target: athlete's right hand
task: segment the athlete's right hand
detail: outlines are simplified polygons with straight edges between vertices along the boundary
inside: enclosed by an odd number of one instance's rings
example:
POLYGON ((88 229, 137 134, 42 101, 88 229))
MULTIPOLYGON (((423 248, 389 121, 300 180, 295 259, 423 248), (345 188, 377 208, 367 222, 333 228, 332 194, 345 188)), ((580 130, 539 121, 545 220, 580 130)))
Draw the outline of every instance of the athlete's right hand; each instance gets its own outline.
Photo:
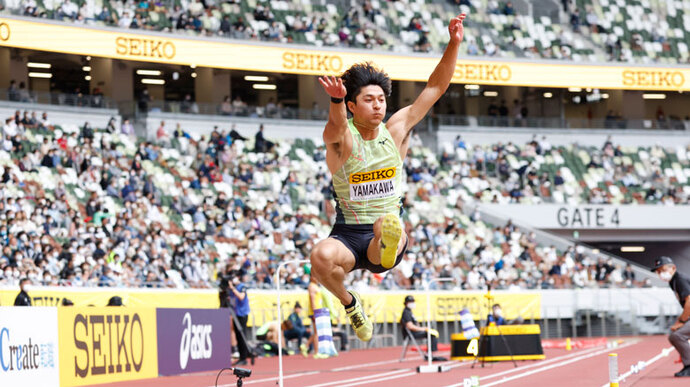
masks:
POLYGON ((329 96, 335 98, 345 98, 347 91, 345 87, 341 78, 332 76, 326 76, 322 77, 319 77, 319 81, 329 96))

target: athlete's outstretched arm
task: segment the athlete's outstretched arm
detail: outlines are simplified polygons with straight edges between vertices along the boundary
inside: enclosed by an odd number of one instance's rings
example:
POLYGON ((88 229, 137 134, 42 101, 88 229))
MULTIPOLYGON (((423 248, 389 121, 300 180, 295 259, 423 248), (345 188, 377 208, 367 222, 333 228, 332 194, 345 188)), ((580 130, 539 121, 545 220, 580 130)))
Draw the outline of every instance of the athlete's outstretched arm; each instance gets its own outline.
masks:
POLYGON ((421 120, 436 102, 445 92, 449 85, 455 70, 460 43, 462 42, 464 32, 463 21, 466 16, 464 13, 452 19, 449 24, 450 40, 442 58, 429 78, 426 87, 417 98, 412 105, 405 107, 394 114, 388 121, 387 126, 390 130, 401 131, 406 137, 414 126, 421 120))
MULTIPOLYGON (((334 103, 331 100, 329 110, 329 117, 323 133, 323 139, 326 144, 338 144, 342 142, 345 134, 348 130, 347 117, 345 102, 334 103)), ((346 89, 341 78, 331 76, 319 77, 319 81, 327 93, 331 98, 344 99, 347 93, 346 89)))

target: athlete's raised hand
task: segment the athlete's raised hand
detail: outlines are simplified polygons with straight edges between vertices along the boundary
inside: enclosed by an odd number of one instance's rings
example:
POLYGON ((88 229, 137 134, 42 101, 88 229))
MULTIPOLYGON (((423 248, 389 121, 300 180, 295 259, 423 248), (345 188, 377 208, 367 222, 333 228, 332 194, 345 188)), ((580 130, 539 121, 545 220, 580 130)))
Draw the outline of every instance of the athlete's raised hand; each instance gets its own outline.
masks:
POLYGON ((458 43, 462 42, 464 34, 464 29, 463 22, 466 17, 466 13, 463 13, 450 20, 449 27, 448 27, 450 35, 450 40, 458 43))
POLYGON ((319 77, 319 81, 329 96, 336 98, 344 98, 347 93, 346 89, 341 78, 332 76, 326 76, 322 77, 319 77))

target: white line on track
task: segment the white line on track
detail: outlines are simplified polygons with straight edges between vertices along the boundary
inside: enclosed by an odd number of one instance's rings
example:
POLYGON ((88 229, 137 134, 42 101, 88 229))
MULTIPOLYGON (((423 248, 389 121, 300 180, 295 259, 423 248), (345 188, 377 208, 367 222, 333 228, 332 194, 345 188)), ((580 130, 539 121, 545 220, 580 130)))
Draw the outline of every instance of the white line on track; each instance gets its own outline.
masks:
POLYGON ((365 384, 369 385, 370 384, 377 382, 385 381, 399 378, 404 377, 415 375, 418 374, 415 372, 410 372, 398 375, 397 375, 393 377, 386 377, 382 378, 370 379, 354 383, 347 384, 343 385, 339 385, 339 387, 350 387, 365 384))
POLYGON ((373 377, 380 377, 389 376, 405 372, 409 372, 409 369, 400 369, 402 370, 393 371, 385 373, 374 375, 370 375, 359 377, 334 381, 321 384, 312 385, 308 387, 323 387, 335 385, 341 386, 341 383, 361 381, 362 380, 369 380, 370 382, 373 377))
MULTIPOLYGON (((488 378, 493 378, 510 373, 522 371, 528 368, 541 367, 545 364, 553 363, 558 361, 567 359, 578 356, 582 356, 601 349, 597 348, 592 348, 580 352, 574 353, 551 359, 532 365, 500 372, 492 375, 488 378)), ((392 375, 383 377, 377 376, 370 376, 366 380, 343 385, 339 385, 339 387, 354 386, 364 384, 370 384, 387 381, 404 377, 415 375, 418 373, 414 372, 408 372, 408 373, 392 375)), ((449 364, 449 368, 454 368, 471 365, 473 362, 468 361, 457 364, 450 364, 455 362, 435 363, 438 365, 445 365, 449 364)), ((329 384, 337 384, 340 382, 346 382, 350 380, 343 381, 338 381, 329 384)), ((481 379, 486 380, 486 377, 481 379)), ((456 386, 463 386, 460 384, 456 386)))
MULTIPOLYGON (((339 371, 343 371, 380 365, 395 363, 404 364, 413 361, 420 361, 416 358, 412 359, 406 359, 401 362, 397 359, 363 364, 358 364, 340 367, 329 370, 327 372, 339 371)), ((289 379, 318 374, 325 371, 308 371, 284 376, 283 379, 289 379)), ((248 381, 244 381, 244 385, 246 385, 279 380, 277 375, 273 377, 248 381)), ((230 384, 218 385, 218 387, 235 387, 234 383, 230 384)), ((441 352, 440 355, 448 354, 451 352, 441 352)), ((216 386, 208 386, 212 387, 216 386)))
MULTIPOLYGON (((611 351, 611 349, 606 348, 589 354, 583 355, 567 360, 542 367, 537 368, 530 371, 524 372, 504 378, 500 380, 487 384, 482 383, 482 387, 489 387, 497 385, 502 385, 507 382, 513 380, 518 379, 549 370, 551 369, 560 367, 583 360, 606 353, 611 351)), ((618 350, 635 344, 638 342, 631 342, 618 346, 618 350)), ((480 377, 480 380, 485 379, 488 377, 480 377)), ((490 376, 495 377, 496 375, 490 376)))
MULTIPOLYGON (((599 350, 599 348, 590 348, 578 352, 574 352, 569 354, 545 360, 518 368, 513 368, 483 377, 482 376, 482 380, 490 379, 493 378, 512 373, 518 372, 537 367, 541 367, 548 364, 568 359, 574 357, 579 356, 599 350)), ((458 367, 464 365, 468 365, 473 362, 468 362, 461 364, 455 365, 451 365, 450 368, 458 367)), ((463 385, 462 383, 448 387, 458 387, 463 385)))
MULTIPOLYGON (((671 351, 675 348, 671 346, 666 348, 665 348, 658 354, 652 358, 644 362, 644 368, 645 368, 662 358, 668 356, 671 351)), ((623 375, 619 375, 618 380, 620 382, 636 372, 632 369, 631 369, 623 375)), ((609 387, 610 383, 608 382, 601 386, 604 387, 609 387)), ((642 371, 637 371, 640 372, 642 371)))

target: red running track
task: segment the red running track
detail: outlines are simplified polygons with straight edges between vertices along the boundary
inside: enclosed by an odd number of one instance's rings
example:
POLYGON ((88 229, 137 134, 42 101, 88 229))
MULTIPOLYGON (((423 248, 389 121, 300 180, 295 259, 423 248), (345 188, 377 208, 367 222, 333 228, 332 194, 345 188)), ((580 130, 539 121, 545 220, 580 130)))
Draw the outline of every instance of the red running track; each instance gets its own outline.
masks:
MULTIPOLYGON (((418 374, 415 367, 424 363, 416 352, 408 351, 407 360, 398 363, 401 347, 344 352, 335 358, 319 360, 297 356, 284 357, 284 386, 338 387, 353 386, 390 386, 401 387, 462 386, 463 379, 472 376, 479 376, 481 387, 502 386, 508 387, 557 386, 603 386, 608 384, 608 354, 614 352, 618 354, 620 374, 627 372, 632 364, 657 359, 640 372, 632 374, 620 382, 620 386, 650 387, 665 386, 671 387, 690 386, 690 378, 674 378, 673 374, 683 366, 674 362, 679 358, 674 349, 666 356, 657 356, 670 346, 665 336, 624 338, 617 348, 608 349, 604 346, 568 351, 561 349, 546 350, 547 360, 518 362, 518 367, 514 368, 511 362, 489 363, 483 368, 478 364, 473 370, 470 362, 456 362, 434 363, 450 365, 451 370, 444 373, 418 374)), ((213 387, 217 371, 108 384, 113 387, 136 386, 177 386, 213 387)), ((253 370, 252 376, 244 381, 244 385, 255 387, 273 387, 277 386, 278 358, 260 358, 254 366, 245 367, 253 370)), ((225 370, 219 379, 218 386, 235 386, 235 377, 225 370)), ((447 357, 449 353, 439 353, 447 357)))

